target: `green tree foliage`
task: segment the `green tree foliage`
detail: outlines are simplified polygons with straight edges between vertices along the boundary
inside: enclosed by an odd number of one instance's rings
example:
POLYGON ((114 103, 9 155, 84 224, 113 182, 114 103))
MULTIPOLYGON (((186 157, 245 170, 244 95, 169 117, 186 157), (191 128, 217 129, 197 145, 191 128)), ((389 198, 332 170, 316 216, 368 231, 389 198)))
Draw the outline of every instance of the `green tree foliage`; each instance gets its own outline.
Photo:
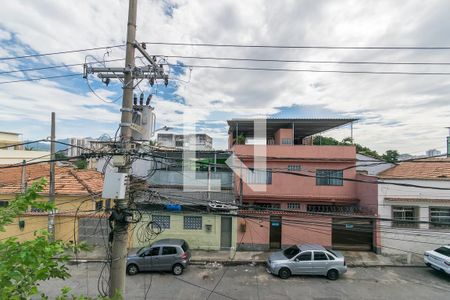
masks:
POLYGON ((77 169, 87 169, 88 163, 86 159, 80 159, 76 161, 75 161, 74 165, 75 165, 77 169))
POLYGON ((58 160, 66 160, 69 158, 62 152, 56 152, 55 155, 55 159, 58 160))
MULTIPOLYGON (((48 240, 48 233, 44 230, 35 232, 36 238, 29 241, 19 242, 16 237, 11 237, 0 241, 0 299, 9 299, 16 300, 29 299, 33 296, 39 295, 39 282, 51 279, 65 279, 70 277, 66 264, 70 257, 65 253, 69 246, 61 241, 52 242, 48 240)), ((30 208, 36 208, 48 211, 54 209, 54 205, 39 200, 39 193, 43 191, 46 181, 43 179, 36 182, 23 194, 10 201, 8 206, 0 209, 0 231, 5 231, 5 226, 12 223, 16 217, 25 212, 30 208)), ((71 299, 83 300, 96 299, 108 299, 106 298, 91 298, 80 296, 69 295, 70 289, 64 288, 56 299, 62 300, 71 299)), ((40 294, 41 299, 49 299, 45 294, 40 294)))
POLYGON ((376 151, 369 148, 361 145, 357 143, 353 144, 350 137, 344 138, 341 142, 331 137, 318 136, 314 136, 313 143, 315 145, 352 145, 352 143, 356 148, 357 153, 373 157, 378 159, 382 159, 392 163, 397 163, 399 154, 397 150, 388 150, 385 154, 381 155, 376 151))
POLYGON ((399 154, 397 150, 387 150, 385 154, 383 154, 382 158, 386 161, 392 163, 397 163, 398 161, 399 154))

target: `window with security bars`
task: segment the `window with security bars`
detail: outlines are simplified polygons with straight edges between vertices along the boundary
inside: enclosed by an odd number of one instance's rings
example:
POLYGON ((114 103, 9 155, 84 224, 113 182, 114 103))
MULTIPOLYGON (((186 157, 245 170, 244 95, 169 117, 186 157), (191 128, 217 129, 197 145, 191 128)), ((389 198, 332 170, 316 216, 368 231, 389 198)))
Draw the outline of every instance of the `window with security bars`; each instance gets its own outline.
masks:
POLYGON ((343 184, 343 171, 341 170, 317 169, 319 170, 316 170, 316 185, 329 186, 342 186, 343 184))
POLYGON ((170 216, 160 215, 153 215, 152 218, 153 224, 158 224, 152 226, 157 226, 161 228, 162 229, 170 229, 170 216))
POLYGON ((450 207, 430 207, 430 227, 433 228, 450 228, 450 207))
POLYGON ((201 230, 202 228, 202 217, 200 216, 184 216, 184 229, 187 230, 201 230))
POLYGON ((291 145, 292 144, 291 139, 287 138, 283 138, 282 140, 282 144, 285 145, 291 145))
POLYGON ((292 202, 294 203, 287 203, 287 208, 290 209, 300 209, 300 203, 292 202))
POLYGON ((247 183, 250 184, 272 184, 272 171, 271 169, 261 170, 256 170, 250 169, 247 173, 247 183))
POLYGON ((339 205, 319 204, 308 204, 307 207, 307 212, 312 212, 333 213, 348 213, 350 214, 360 212, 359 208, 357 206, 353 205, 339 205))
POLYGON ((288 171, 299 171, 301 170, 300 165, 288 165, 288 171))
POLYGON ((418 227, 418 211, 417 207, 407 206, 409 207, 403 206, 393 206, 392 209, 392 220, 393 218, 392 225, 394 227, 418 227))
POLYGON ((282 206, 278 203, 254 203, 255 208, 258 209, 280 209, 281 207, 282 206))

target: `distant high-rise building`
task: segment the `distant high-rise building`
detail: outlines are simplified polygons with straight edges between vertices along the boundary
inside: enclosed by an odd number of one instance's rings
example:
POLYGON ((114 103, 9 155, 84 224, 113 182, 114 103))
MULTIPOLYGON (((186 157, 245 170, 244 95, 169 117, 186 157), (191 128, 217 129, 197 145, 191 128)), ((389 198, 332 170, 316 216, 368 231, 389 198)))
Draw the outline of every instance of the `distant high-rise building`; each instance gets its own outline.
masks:
POLYGON ((209 135, 205 134, 186 134, 188 135, 165 133, 160 133, 157 137, 157 141, 158 145, 169 148, 186 149, 193 150, 193 149, 202 151, 209 150, 213 150, 212 144, 213 140, 209 135))
POLYGON ((69 147, 66 151, 66 155, 69 157, 74 157, 79 156, 87 151, 90 147, 90 142, 88 139, 84 138, 70 138, 68 143, 73 147, 69 147))
POLYGON ((441 151, 440 151, 436 149, 431 149, 426 151, 426 156, 428 157, 437 156, 441 155, 441 151))

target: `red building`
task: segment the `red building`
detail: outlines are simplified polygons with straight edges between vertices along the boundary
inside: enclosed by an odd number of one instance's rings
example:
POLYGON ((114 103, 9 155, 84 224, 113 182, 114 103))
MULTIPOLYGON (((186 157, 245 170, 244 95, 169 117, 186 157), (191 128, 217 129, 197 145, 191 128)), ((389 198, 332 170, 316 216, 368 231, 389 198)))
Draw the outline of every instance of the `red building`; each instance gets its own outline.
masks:
POLYGON ((377 246, 373 220, 363 213, 376 206, 375 198, 365 194, 358 182, 350 181, 356 179, 356 146, 335 146, 313 145, 313 135, 353 122, 355 119, 267 119, 265 125, 258 127, 262 120, 237 119, 229 121, 229 148, 240 161, 242 174, 238 170, 235 179, 235 190, 238 201, 242 201, 244 209, 239 213, 245 218, 240 218, 238 226, 238 248, 245 250, 259 250, 284 246, 299 243, 316 243, 342 249, 376 250, 377 246), (259 166, 255 166, 255 159, 259 161, 259 166), (265 165, 266 170, 260 168, 265 165))

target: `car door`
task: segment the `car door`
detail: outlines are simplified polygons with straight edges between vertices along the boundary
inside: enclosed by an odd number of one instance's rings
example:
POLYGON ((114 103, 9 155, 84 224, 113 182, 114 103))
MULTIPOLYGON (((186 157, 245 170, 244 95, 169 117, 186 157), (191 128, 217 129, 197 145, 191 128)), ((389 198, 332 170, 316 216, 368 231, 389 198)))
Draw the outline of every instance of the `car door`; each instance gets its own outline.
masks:
POLYGON ((148 271, 154 271, 158 270, 158 261, 154 259, 157 258, 159 256, 160 252, 160 247, 153 247, 149 249, 144 257, 145 261, 145 270, 148 271))
POLYGON ((299 254, 294 258, 292 262, 293 268, 293 273, 296 274, 310 274, 313 272, 312 265, 312 252, 310 251, 304 251, 299 254))
POLYGON ((161 270, 170 271, 177 260, 178 256, 177 248, 173 246, 163 246, 162 249, 161 255, 158 257, 161 270))
POLYGON ((328 270, 329 262, 328 257, 324 251, 314 251, 313 262, 312 261, 313 274, 320 275, 324 275, 326 274, 328 270))

